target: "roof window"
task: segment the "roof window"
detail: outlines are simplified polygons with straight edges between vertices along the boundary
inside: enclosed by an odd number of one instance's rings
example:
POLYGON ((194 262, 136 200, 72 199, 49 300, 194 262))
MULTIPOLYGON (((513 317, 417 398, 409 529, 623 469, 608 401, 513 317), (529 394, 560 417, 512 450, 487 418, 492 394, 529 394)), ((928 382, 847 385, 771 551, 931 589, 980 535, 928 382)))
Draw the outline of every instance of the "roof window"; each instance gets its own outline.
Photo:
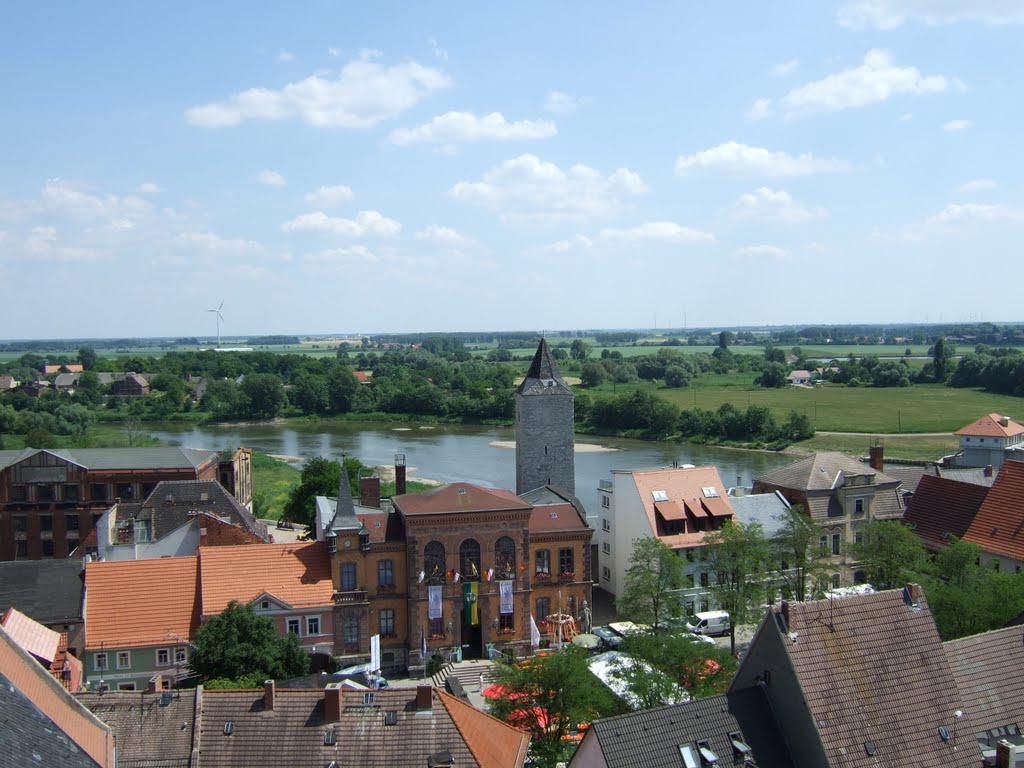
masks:
POLYGON ((751 747, 744 741, 741 732, 734 732, 729 734, 729 737, 733 751, 733 755, 734 761, 744 760, 752 755, 751 747))
POLYGON ((669 501, 669 498, 667 492, 663 490, 653 490, 652 494, 654 501, 659 502, 665 502, 669 501))
POLYGON ((679 745, 678 748, 683 762, 684 768, 700 768, 693 750, 692 746, 687 744, 688 745, 679 745))
POLYGON ((704 767, 716 766, 719 761, 719 757, 710 749, 709 741, 697 741, 697 747, 701 760, 701 765, 704 767))
POLYGON ((223 731, 224 735, 229 736, 233 733, 234 725, 233 721, 227 721, 223 727, 223 731))
POLYGON ((336 733, 335 729, 331 728, 324 732, 324 737, 323 742, 324 746, 336 746, 336 733))
POLYGON ((719 496, 718 490, 714 487, 703 487, 702 490, 704 497, 709 498, 714 498, 719 496))

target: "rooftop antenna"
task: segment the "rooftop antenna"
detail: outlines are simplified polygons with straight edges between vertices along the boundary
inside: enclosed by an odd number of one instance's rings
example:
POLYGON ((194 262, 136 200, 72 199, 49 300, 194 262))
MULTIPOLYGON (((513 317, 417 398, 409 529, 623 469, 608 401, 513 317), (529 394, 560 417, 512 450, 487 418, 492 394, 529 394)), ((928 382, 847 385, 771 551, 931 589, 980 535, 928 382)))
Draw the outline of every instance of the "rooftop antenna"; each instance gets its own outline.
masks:
POLYGON ((207 312, 215 313, 216 318, 217 336, 217 347, 219 348, 221 343, 220 330, 220 322, 223 321, 223 317, 220 311, 224 303, 223 298, 220 304, 216 309, 208 309, 207 312))

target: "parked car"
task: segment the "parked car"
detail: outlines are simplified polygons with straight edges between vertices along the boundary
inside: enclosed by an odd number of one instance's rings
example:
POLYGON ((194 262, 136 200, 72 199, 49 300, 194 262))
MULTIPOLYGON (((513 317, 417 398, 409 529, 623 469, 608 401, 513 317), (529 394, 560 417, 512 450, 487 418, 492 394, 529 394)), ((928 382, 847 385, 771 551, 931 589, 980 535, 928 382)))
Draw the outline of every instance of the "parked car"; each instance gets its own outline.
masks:
POLYGON ((596 626, 591 629, 591 633, 601 638, 602 650, 612 650, 618 648, 622 641, 622 636, 605 626, 596 626))
POLYGON ((724 635, 730 633, 731 621, 728 612, 722 611, 697 612, 687 620, 688 630, 699 635, 724 635))

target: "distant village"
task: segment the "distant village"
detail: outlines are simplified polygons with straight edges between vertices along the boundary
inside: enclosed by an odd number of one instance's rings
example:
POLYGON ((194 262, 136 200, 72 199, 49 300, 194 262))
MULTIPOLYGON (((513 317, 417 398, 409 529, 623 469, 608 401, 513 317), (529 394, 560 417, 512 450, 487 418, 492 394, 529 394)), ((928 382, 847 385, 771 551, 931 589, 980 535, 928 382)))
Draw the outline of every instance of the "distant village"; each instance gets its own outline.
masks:
MULTIPOLYGON (((361 472, 353 495, 344 456, 337 491, 311 499, 310 530, 269 523, 253 514, 253 457, 248 447, 221 452, 178 447, 0 449, 0 715, 4 765, 224 767, 260 765, 478 767, 548 765, 538 746, 555 715, 531 705, 531 720, 501 716, 511 674, 562 654, 583 657, 596 686, 605 686, 619 713, 573 724, 553 764, 584 767, 835 766, 1016 766, 1024 759, 1024 615, 990 631, 943 640, 925 588, 915 581, 881 583, 862 555, 866 535, 878 521, 896 523, 936 560, 961 541, 974 545, 982 569, 1012 578, 1024 563, 1024 425, 1005 414, 983 412, 956 432, 958 451, 929 463, 893 462, 878 439, 863 460, 822 451, 756 477, 749 486, 725 482, 715 466, 622 467, 600 482, 597 508, 586 509, 577 496, 573 391, 559 372, 559 357, 543 338, 515 395, 515 489, 460 482, 408 493, 405 456, 394 456, 394 495, 384 496, 379 472, 361 472), (623 640, 664 629, 684 633, 697 649, 731 654, 736 672, 717 692, 702 696, 673 683, 673 697, 645 701, 604 670, 624 662, 623 640), (308 674, 256 680, 242 688, 214 685, 192 665, 206 650, 202 629, 242 609, 300 649, 308 674), (743 626, 723 611, 724 578, 705 553, 721 531, 756 530, 771 542, 793 515, 806 524, 815 567, 804 573, 792 559, 759 576, 757 606, 743 626), (671 608, 636 617, 619 610, 636 579, 636 542, 653 540, 672 553, 671 608)), ((128 371, 96 374, 112 394, 129 399, 149 396, 148 377, 128 371)), ((73 389, 83 372, 65 363, 45 381, 0 380, 0 388, 73 389)), ((789 372, 788 383, 803 387, 832 374, 828 366, 789 372)), ((242 635, 232 645, 243 655, 251 638, 242 635)), ((702 669, 719 669, 710 655, 702 669)))

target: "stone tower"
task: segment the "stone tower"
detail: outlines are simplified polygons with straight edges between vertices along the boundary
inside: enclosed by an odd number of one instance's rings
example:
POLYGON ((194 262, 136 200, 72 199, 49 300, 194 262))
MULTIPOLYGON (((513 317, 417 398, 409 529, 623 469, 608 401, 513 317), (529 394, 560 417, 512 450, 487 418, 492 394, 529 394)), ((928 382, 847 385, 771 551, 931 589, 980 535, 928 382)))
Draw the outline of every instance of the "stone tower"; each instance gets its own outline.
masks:
POLYGON ((542 338, 529 370, 516 395, 516 494, 521 494, 548 485, 575 496, 574 429, 574 397, 570 388, 562 378, 546 341, 542 338))

